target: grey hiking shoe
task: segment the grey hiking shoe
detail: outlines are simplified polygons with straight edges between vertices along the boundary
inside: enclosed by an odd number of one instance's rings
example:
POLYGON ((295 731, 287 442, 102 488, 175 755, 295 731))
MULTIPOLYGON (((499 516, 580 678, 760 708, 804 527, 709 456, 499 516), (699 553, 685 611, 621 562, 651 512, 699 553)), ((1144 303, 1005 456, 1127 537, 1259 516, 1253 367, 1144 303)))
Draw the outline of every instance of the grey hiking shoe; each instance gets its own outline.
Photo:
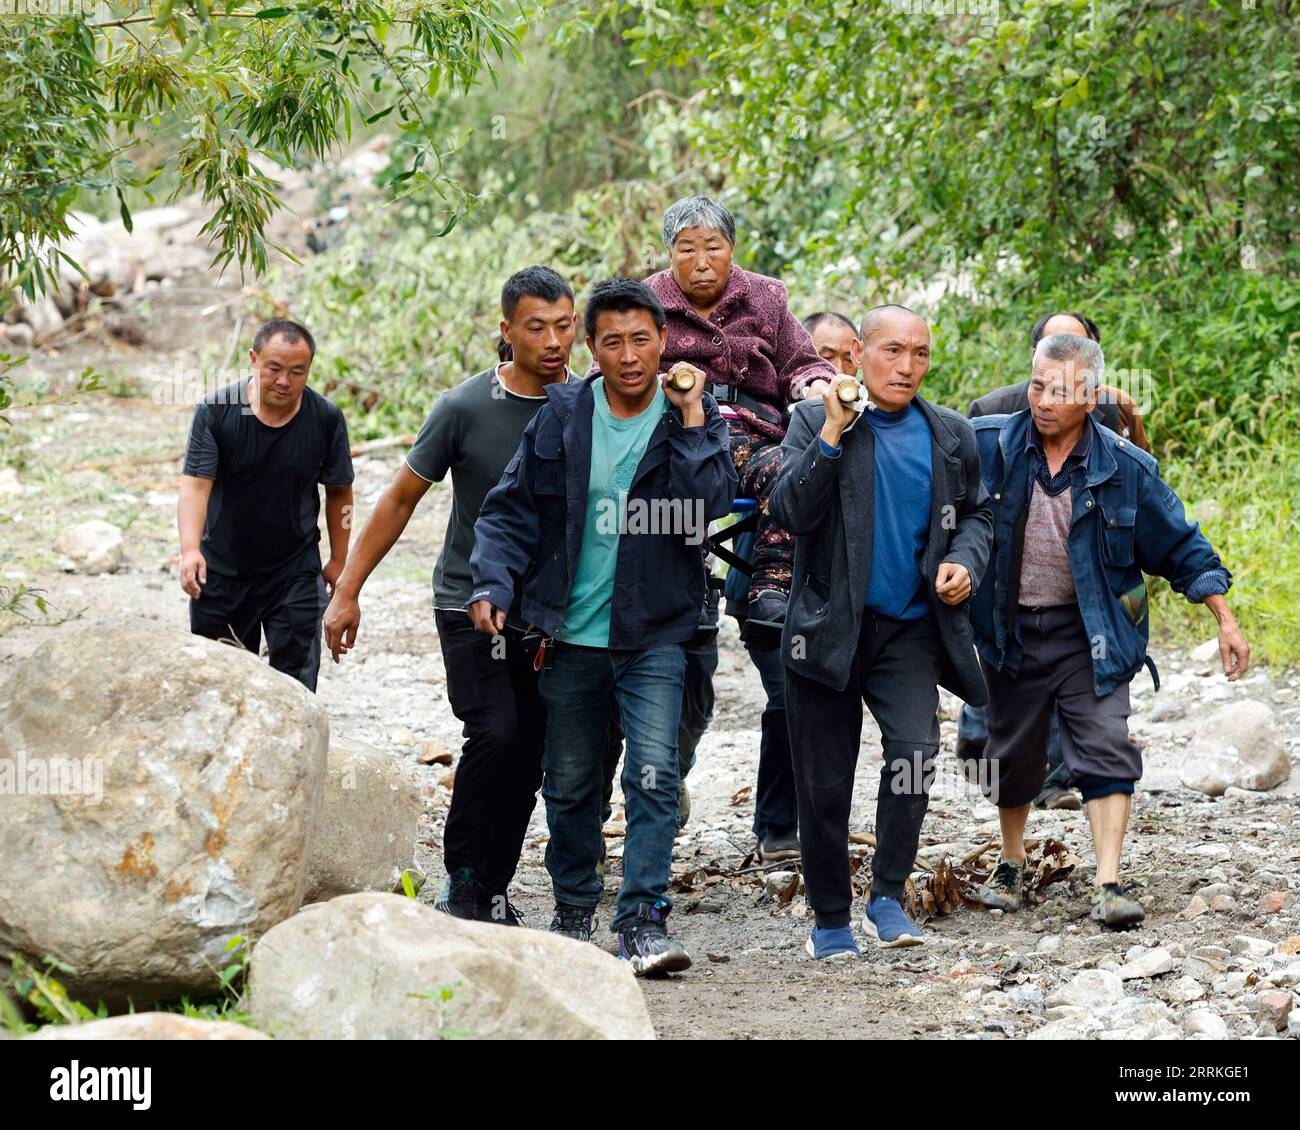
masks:
POLYGON ((1104 883, 1095 892, 1095 901, 1091 914, 1092 918, 1113 929, 1123 929, 1136 925, 1145 919, 1145 910, 1137 900, 1117 883, 1104 883))
POLYGON ((1021 904, 1025 864, 1001 859, 990 878, 976 891, 976 898, 986 909, 1013 912, 1019 909, 1021 904))

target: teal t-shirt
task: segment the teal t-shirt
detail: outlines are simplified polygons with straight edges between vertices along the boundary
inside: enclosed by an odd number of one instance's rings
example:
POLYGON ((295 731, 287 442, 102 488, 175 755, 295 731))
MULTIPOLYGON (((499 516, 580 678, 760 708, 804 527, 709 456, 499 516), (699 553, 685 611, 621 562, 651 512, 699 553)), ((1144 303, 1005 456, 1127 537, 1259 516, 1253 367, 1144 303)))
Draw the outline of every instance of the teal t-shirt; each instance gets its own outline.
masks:
POLYGON ((594 409, 592 423, 592 441, 587 504, 581 551, 563 626, 557 638, 570 644, 608 648, 612 598, 620 535, 624 526, 627 498, 636 471, 655 428, 669 404, 661 385, 648 406, 634 418, 622 419, 612 416, 601 376, 593 380, 594 409))

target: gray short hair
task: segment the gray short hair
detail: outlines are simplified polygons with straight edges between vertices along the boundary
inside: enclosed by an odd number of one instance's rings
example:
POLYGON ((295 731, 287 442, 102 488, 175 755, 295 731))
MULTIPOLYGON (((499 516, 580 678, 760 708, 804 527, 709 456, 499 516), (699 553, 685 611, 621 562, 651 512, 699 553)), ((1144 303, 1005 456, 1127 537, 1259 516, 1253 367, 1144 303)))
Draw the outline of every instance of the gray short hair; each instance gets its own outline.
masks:
POLYGON ((718 229, 730 244, 734 244, 736 240, 735 220, 726 207, 706 196, 698 195, 677 200, 665 211, 663 219, 663 237, 665 245, 670 251, 683 230, 694 227, 718 229))
POLYGON ((1089 394, 1094 393, 1103 382, 1105 367, 1104 357, 1100 344, 1090 338, 1069 334, 1052 334, 1040 340, 1034 352, 1035 365, 1040 356, 1048 360, 1074 362, 1076 373, 1084 377, 1085 387, 1089 394))

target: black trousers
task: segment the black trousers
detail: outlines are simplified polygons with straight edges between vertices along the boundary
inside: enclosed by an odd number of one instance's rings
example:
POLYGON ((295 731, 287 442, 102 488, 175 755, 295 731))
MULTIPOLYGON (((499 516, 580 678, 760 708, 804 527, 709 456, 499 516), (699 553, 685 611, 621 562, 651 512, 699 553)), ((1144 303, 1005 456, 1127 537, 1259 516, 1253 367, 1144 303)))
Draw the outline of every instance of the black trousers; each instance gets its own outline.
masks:
POLYGON ((914 863, 939 741, 938 690, 941 651, 932 620, 899 621, 863 612, 856 656, 845 689, 841 692, 786 670, 786 704, 795 774, 804 881, 818 927, 843 926, 849 922, 852 893, 847 848, 852 791, 862 731, 862 702, 866 703, 881 730, 884 759, 878 788, 875 829, 877 844, 872 863, 872 894, 901 899, 914 863))
POLYGON ((446 671, 448 699, 455 717, 462 722, 464 741, 444 833, 444 861, 449 874, 464 868, 472 870, 488 898, 505 893, 514 875, 542 777, 542 755, 545 732, 545 709, 538 692, 532 647, 524 643, 522 633, 509 627, 497 638, 477 631, 463 611, 434 611, 446 671))
POLYGON ((267 641, 270 666, 293 677, 314 693, 317 685, 321 646, 321 621, 328 599, 319 565, 303 571, 299 566, 288 572, 248 581, 210 573, 198 599, 190 599, 191 633, 213 639, 234 639, 255 655, 259 654, 263 632, 267 641))
POLYGON ((780 650, 768 652, 749 652, 750 660, 759 672, 768 700, 761 716, 760 754, 755 795, 755 815, 753 830, 760 841, 770 836, 778 836, 795 831, 797 826, 797 799, 787 717, 785 683, 786 673, 780 650))

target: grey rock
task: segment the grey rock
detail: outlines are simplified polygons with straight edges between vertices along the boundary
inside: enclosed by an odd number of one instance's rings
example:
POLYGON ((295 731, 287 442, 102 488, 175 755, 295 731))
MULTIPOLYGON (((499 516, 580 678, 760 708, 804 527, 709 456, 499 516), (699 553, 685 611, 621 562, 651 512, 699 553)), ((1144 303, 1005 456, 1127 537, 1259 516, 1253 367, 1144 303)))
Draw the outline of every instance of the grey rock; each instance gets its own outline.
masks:
POLYGON ((629 966, 596 946, 545 932, 457 919, 399 895, 364 892, 313 905, 266 933, 255 948, 245 1005, 256 1027, 280 1039, 433 1039, 452 1034, 484 1039, 654 1039, 654 1033, 642 994, 629 966))
POLYGON ((1123 1000, 1125 995, 1123 981, 1116 974, 1103 970, 1095 969, 1081 971, 1071 981, 1057 989, 1046 998, 1047 1007, 1074 1007, 1094 1009, 1115 1004, 1123 1000))
POLYGON ((1186 712, 1186 705, 1178 699, 1170 697, 1162 697, 1153 704, 1148 715, 1149 722, 1162 723, 1174 721, 1183 717, 1186 712))
POLYGON ((1231 786, 1258 791, 1274 788, 1288 778, 1291 766, 1274 712, 1267 704, 1254 700, 1243 700, 1223 706, 1201 722, 1181 766, 1181 779, 1188 787, 1213 796, 1221 795, 1231 786))
POLYGON ((1231 940, 1230 947, 1232 953, 1258 959, 1270 955, 1276 949, 1275 944, 1267 939, 1238 935, 1231 940))
POLYGON ((354 739, 335 735, 329 742, 327 778, 311 854, 308 900, 320 901, 343 894, 365 891, 394 891, 404 869, 413 866, 415 841, 423 805, 419 788, 398 757, 354 739))
POLYGON ((112 574, 121 567, 123 555, 123 538, 121 530, 112 524, 100 519, 93 519, 62 532, 55 541, 54 550, 66 558, 73 571, 88 575, 112 574))
POLYGON ((1117 973, 1122 980, 1157 977, 1172 971, 1174 967, 1174 960, 1171 954, 1163 947, 1143 951, 1135 957, 1131 957, 1117 973))
POLYGON ((172 1013, 145 1012, 119 1016, 72 1025, 50 1025, 25 1038, 38 1041, 198 1040, 267 1040, 271 1037, 244 1024, 192 1018, 172 1013))
POLYGON ((1198 1035, 1213 1039, 1225 1039, 1229 1036, 1226 1023, 1217 1013, 1207 1008, 1190 1009, 1183 1017, 1183 1029, 1189 1036, 1198 1035))
POLYGON ((226 944, 236 936, 253 939, 297 910, 306 890, 311 839, 324 787, 328 723, 322 703, 292 678, 270 668, 246 651, 147 622, 61 631, 23 660, 0 695, 0 766, 19 763, 59 770, 59 787, 4 796, 0 840, 0 949, 40 960, 51 954, 79 971, 63 979, 74 997, 112 1003, 128 996, 139 1002, 215 988, 215 971, 231 961, 226 944))
POLYGON ((1205 986, 1195 978, 1190 976, 1183 976, 1170 983, 1167 988, 1168 997, 1174 1004, 1187 1004, 1203 998, 1206 993, 1205 986))

